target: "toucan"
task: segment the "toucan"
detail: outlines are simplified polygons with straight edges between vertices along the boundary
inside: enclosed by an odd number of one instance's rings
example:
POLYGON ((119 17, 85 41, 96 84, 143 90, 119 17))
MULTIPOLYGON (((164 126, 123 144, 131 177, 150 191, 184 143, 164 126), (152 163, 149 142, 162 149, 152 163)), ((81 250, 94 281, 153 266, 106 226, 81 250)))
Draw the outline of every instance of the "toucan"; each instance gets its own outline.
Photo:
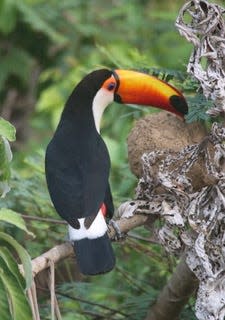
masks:
POLYGON ((51 199, 57 212, 68 224, 69 237, 73 245, 79 269, 85 275, 95 275, 109 272, 115 266, 115 257, 107 231, 107 219, 112 218, 114 210, 113 202, 109 183, 110 163, 109 153, 100 133, 100 121, 105 108, 114 101, 121 104, 135 104, 152 106, 167 110, 183 118, 188 111, 188 107, 185 99, 181 92, 169 84, 157 78, 144 73, 130 70, 115 70, 102 69, 91 72, 82 79, 72 92, 66 103, 56 130, 53 137, 47 147, 45 161, 46 179, 51 199))

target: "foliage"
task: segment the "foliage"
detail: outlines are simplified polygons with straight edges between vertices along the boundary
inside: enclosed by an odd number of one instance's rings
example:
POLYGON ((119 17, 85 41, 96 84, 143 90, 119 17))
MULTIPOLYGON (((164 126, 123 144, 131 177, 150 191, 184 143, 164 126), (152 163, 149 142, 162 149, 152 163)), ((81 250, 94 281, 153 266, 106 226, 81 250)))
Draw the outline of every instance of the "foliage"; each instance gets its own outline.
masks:
MULTIPOLYGON (((92 1, 70 0, 59 1, 27 0, 1 0, 0 5, 0 69, 0 101, 2 113, 13 114, 9 119, 20 129, 24 131, 28 141, 19 151, 15 151, 10 183, 12 189, 1 202, 0 218, 2 232, 8 232, 8 238, 1 239, 3 252, 0 256, 0 270, 6 274, 4 281, 8 281, 9 292, 13 291, 12 278, 17 285, 12 299, 17 304, 17 294, 22 296, 21 305, 25 308, 24 283, 21 287, 18 271, 11 261, 8 246, 12 246, 11 238, 17 239, 28 251, 33 258, 66 238, 65 226, 43 221, 29 220, 29 233, 23 222, 14 211, 40 218, 46 217, 58 219, 50 201, 46 186, 44 174, 44 150, 57 124, 64 103, 77 82, 87 73, 94 69, 103 67, 114 68, 131 68, 145 71, 171 82, 182 88, 192 109, 188 116, 188 121, 199 119, 208 121, 199 106, 203 104, 207 110, 209 102, 204 100, 201 94, 196 94, 199 85, 188 77, 184 70, 191 47, 179 35, 174 26, 177 11, 184 2, 180 0, 174 1, 138 0, 109 2, 101 0, 92 1), (28 114, 31 131, 26 130, 27 115, 19 126, 18 119, 30 107, 30 100, 35 101, 35 111, 28 114), (19 96, 13 105, 14 113, 3 107, 8 105, 9 99, 15 90, 19 96), (34 90, 31 95, 30 84, 36 70, 41 74, 34 90), (30 241, 30 231, 37 237, 34 241, 30 241)), ((77 319, 95 319, 96 315, 112 319, 141 319, 172 271, 175 261, 166 255, 159 246, 134 239, 127 241, 125 245, 114 245, 117 257, 117 269, 109 274, 100 277, 83 279, 81 283, 74 283, 73 266, 68 265, 63 273, 63 283, 58 285, 57 290, 64 319, 77 319), (112 308, 115 312, 97 305, 96 302, 112 308)), ((155 111, 134 106, 130 108, 114 105, 106 110, 102 123, 102 135, 108 146, 112 162, 111 181, 114 201, 116 206, 124 200, 131 198, 137 180, 130 172, 126 154, 126 138, 135 120, 149 112, 155 111)), ((6 143, 0 142, 0 164, 7 172, 0 177, 0 185, 3 178, 9 182, 9 158, 6 151, 6 143)), ((0 119, 0 134, 13 142, 15 133, 0 119)), ((3 279, 0 272, 1 305, 5 305, 4 312, 8 312, 3 279)), ((49 305, 44 298, 41 302, 42 319, 49 319, 49 305)), ((21 247, 13 245, 14 250, 19 250, 27 263, 26 277, 30 277, 28 257, 21 247)), ((193 318, 193 312, 187 307, 184 312, 184 319, 193 318)), ((149 238, 149 231, 141 229, 136 231, 139 235, 149 238)))
POLYGON ((15 139, 15 128, 8 122, 1 118, 0 119, 0 189, 1 197, 5 197, 5 196, 10 190, 9 182, 10 176, 10 163, 12 159, 12 154, 8 140, 10 141, 14 141, 15 139))
MULTIPOLYGON (((14 319, 20 319, 24 316, 27 320, 31 318, 31 311, 26 296, 25 290, 29 288, 32 280, 31 263, 29 254, 27 252, 15 239, 5 232, 0 230, 0 291, 1 295, 0 312, 1 319, 6 320, 12 317, 14 319), (17 254, 19 260, 22 264, 25 276, 25 280, 19 270, 17 262, 12 252, 17 254)), ((0 119, 0 183, 1 195, 3 198, 10 189, 9 185, 10 181, 10 162, 12 159, 12 154, 8 140, 13 141, 15 140, 15 128, 8 122, 1 118, 0 119)), ((33 235, 27 229, 23 219, 15 212, 6 208, 2 208, 0 211, 0 225, 2 230, 4 224, 10 224, 26 233, 28 235, 33 235)))

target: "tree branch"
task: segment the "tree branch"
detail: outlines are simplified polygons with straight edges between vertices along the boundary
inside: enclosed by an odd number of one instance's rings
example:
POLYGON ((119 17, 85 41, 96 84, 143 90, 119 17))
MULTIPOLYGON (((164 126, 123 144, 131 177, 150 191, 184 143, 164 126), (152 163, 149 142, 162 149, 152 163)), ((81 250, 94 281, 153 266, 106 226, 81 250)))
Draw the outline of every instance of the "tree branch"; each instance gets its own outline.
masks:
MULTIPOLYGON (((32 268, 33 276, 35 277, 38 273, 47 268, 49 268, 50 264, 50 261, 53 261, 55 264, 62 260, 67 258, 68 257, 73 255, 74 253, 72 245, 68 242, 64 243, 56 246, 41 255, 37 257, 32 260, 32 268)), ((130 230, 134 228, 142 225, 147 221, 148 217, 144 215, 134 215, 134 216, 128 219, 121 219, 117 221, 119 227, 121 231, 121 232, 126 233, 130 230)), ((111 239, 117 234, 113 228, 114 227, 109 226, 108 234, 111 239)))

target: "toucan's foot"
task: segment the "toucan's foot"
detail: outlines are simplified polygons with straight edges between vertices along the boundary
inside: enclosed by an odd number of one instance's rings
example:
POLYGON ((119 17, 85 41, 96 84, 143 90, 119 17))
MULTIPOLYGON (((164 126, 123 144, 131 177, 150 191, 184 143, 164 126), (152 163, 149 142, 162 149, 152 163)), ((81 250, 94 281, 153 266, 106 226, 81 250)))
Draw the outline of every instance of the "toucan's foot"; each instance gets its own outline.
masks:
POLYGON ((114 241, 121 241, 125 239, 126 237, 127 236, 123 233, 121 231, 119 227, 117 222, 115 220, 111 219, 109 222, 109 226, 112 226, 115 231, 115 236, 113 238, 114 241))

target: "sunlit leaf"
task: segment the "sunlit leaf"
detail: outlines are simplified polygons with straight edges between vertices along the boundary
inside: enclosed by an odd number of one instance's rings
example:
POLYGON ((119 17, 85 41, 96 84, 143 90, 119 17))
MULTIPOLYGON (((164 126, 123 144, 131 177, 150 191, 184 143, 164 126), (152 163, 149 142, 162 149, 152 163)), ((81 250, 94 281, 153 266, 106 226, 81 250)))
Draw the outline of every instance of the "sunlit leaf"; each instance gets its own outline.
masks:
POLYGON ((10 146, 8 140, 4 137, 0 135, 0 189, 1 197, 4 198, 6 194, 10 191, 9 178, 10 180, 10 162, 12 159, 12 154, 10 146))
POLYGON ((63 43, 67 40, 66 39, 63 35, 56 32, 54 28, 49 24, 39 15, 38 14, 32 6, 28 6, 24 1, 19 1, 18 0, 17 5, 18 10, 22 13, 23 17, 24 20, 28 23, 29 23, 32 28, 38 31, 42 31, 44 34, 48 34, 48 35, 52 40, 57 42, 59 43, 63 43))
POLYGON ((9 235, 5 233, 1 232, 0 233, 0 241, 5 243, 14 249, 15 251, 18 255, 23 266, 24 271, 24 275, 26 282, 26 288, 28 288, 31 286, 32 280, 32 273, 31 260, 29 255, 25 249, 14 239, 9 235))
POLYGON ((6 266, 3 260, 0 257, 0 279, 4 286, 5 291, 7 292, 7 297, 9 302, 11 314, 11 318, 14 320, 18 320, 25 319, 30 320, 32 319, 32 315, 30 307, 25 293, 17 283, 17 281, 15 281, 15 277, 8 271, 6 266))
POLYGON ((11 141, 15 141, 16 135, 16 130, 14 126, 8 121, 0 117, 0 136, 2 136, 6 138, 7 140, 11 141))
POLYGON ((12 0, 1 0, 0 3, 0 31, 5 34, 10 34, 8 33, 12 32, 15 27, 17 18, 16 11, 15 2, 12 0))
MULTIPOLYGON (((10 311, 8 301, 7 291, 5 289, 4 283, 2 281, 0 276, 0 319, 3 320, 7 320, 11 319, 10 311)), ((0 269, 1 271, 1 267, 0 269)))
POLYGON ((18 286, 19 284, 24 291, 26 284, 24 279, 19 269, 15 259, 8 249, 6 247, 0 246, 0 256, 5 263, 8 269, 13 275, 16 279, 18 283, 18 286))
POLYGON ((3 221, 12 224, 20 229, 24 231, 28 234, 34 237, 34 234, 28 230, 23 219, 19 214, 14 211, 10 209, 5 208, 1 208, 3 209, 0 209, 0 221, 3 221))

